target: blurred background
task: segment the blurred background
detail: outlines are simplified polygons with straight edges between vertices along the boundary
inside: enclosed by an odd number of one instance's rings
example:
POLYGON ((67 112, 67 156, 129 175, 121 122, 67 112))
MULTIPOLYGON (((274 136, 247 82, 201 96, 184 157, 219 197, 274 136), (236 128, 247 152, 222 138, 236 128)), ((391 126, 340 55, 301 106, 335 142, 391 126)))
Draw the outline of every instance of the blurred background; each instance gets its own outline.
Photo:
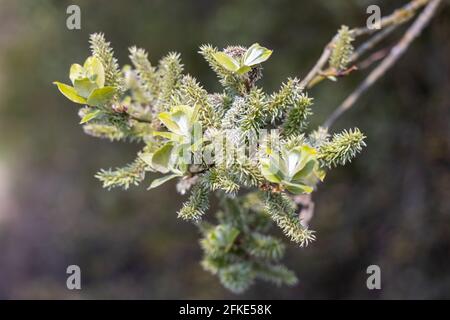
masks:
MULTIPOLYGON (((352 164, 332 171, 313 197, 317 207, 311 226, 317 233, 318 240, 304 250, 291 245, 284 261, 300 278, 299 284, 293 287, 278 287, 259 282, 243 295, 236 296, 223 289, 217 278, 202 270, 199 263, 201 255, 196 227, 175 217, 184 198, 176 193, 173 182, 146 192, 147 182, 128 191, 103 189, 93 176, 99 169, 124 165, 132 160, 140 146, 126 143, 112 143, 85 135, 79 125, 76 106, 61 95, 51 83, 55 80, 67 81, 70 63, 83 61, 89 55, 88 36, 94 32, 103 32, 112 43, 121 65, 129 63, 127 47, 134 45, 147 49, 153 63, 169 51, 180 51, 187 72, 198 78, 208 90, 220 90, 215 76, 197 53, 199 45, 209 43, 222 47, 229 44, 249 45, 258 42, 274 50, 272 58, 264 66, 263 86, 269 92, 276 90, 287 77, 303 77, 321 53, 322 49, 342 23, 351 26, 364 25, 368 4, 379 4, 385 16, 407 0, 383 1, 370 0, 306 1, 291 0, 169 1, 102 1, 0 0, 0 298, 125 299, 239 298, 286 299, 358 299, 401 299, 450 298, 450 9, 447 1, 442 4, 438 15, 397 65, 336 123, 334 131, 357 126, 366 134, 368 147, 352 164), (69 291, 66 287, 66 267, 72 264, 80 265, 82 273, 82 291, 69 291), (366 267, 373 264, 380 265, 382 274, 382 290, 369 291, 366 287, 366 267), (80 5, 82 29, 71 31, 66 28, 66 7, 73 3, 80 5)), ((365 76, 356 72, 352 76, 335 83, 325 83, 308 92, 315 100, 311 128, 316 128, 365 76)))

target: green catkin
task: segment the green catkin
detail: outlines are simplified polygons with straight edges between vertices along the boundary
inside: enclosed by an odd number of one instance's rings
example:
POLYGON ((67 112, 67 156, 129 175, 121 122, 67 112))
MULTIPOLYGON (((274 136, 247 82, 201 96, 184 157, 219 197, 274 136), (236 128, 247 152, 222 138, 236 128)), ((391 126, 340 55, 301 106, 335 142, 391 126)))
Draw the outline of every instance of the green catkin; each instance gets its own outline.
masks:
POLYGON ((159 85, 158 77, 156 73, 156 68, 152 66, 148 59, 148 55, 146 51, 142 49, 136 47, 132 47, 129 49, 130 53, 130 58, 136 70, 139 77, 140 83, 141 88, 149 95, 149 101, 152 102, 157 97, 160 90, 159 85))
POLYGON ((365 137, 363 133, 358 129, 356 128, 352 130, 345 130, 341 133, 335 134, 330 141, 328 141, 322 144, 319 149, 319 156, 321 161, 323 165, 330 168, 335 167, 339 165, 344 165, 352 160, 366 145, 364 141, 365 137))
POLYGON ((104 188, 110 189, 114 187, 121 187, 126 190, 133 185, 137 185, 144 180, 147 167, 146 163, 139 158, 137 158, 134 162, 122 168, 118 168, 114 170, 102 170, 97 173, 95 177, 100 180, 103 184, 104 188))
POLYGON ((114 56, 114 52, 110 45, 110 43, 106 41, 102 33, 95 33, 90 36, 90 43, 92 55, 98 58, 102 63, 105 70, 105 85, 110 86, 116 87, 120 92, 123 88, 123 81, 117 60, 114 56))
POLYGON ((329 66, 337 70, 345 70, 351 60, 352 55, 354 50, 352 43, 354 39, 348 26, 343 26, 338 30, 337 38, 334 44, 333 50, 330 57, 329 62, 329 66))

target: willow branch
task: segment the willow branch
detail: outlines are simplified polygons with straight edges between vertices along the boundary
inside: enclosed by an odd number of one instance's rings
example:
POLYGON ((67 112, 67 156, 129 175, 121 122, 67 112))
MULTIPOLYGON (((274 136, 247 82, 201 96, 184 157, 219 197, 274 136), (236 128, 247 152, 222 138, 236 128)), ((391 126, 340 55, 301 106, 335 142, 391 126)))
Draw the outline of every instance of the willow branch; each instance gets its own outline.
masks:
POLYGON ((367 58, 363 61, 359 62, 357 66, 358 70, 363 70, 369 67, 374 63, 379 61, 385 58, 389 53, 391 49, 392 48, 384 48, 382 49, 377 51, 373 53, 367 58))
POLYGON ((367 52, 372 49, 379 43, 395 30, 400 24, 398 25, 392 25, 377 33, 359 47, 357 48, 353 54, 350 59, 350 63, 357 61, 357 60, 367 52))
POLYGON ((300 86, 303 88, 309 86, 312 81, 321 71, 327 62, 331 54, 334 43, 337 37, 337 35, 335 35, 331 41, 326 45, 319 59, 314 66, 309 72, 305 78, 300 82, 300 86))
MULTIPOLYGON (((381 19, 380 24, 381 30, 389 26, 403 23, 406 20, 410 19, 415 13, 417 11, 431 1, 429 0, 415 0, 408 3, 401 8, 395 10, 392 14, 381 19)), ((355 37, 376 32, 376 29, 371 29, 366 27, 357 28, 353 29, 353 34, 355 37)))
MULTIPOLYGON (((352 62, 355 60, 368 50, 372 48, 395 29, 398 26, 404 23, 410 19, 415 15, 416 11, 428 3, 431 0, 413 0, 401 8, 396 10, 391 14, 381 19, 380 26, 382 30, 357 49, 354 56, 352 58, 352 62)), ((299 84, 304 88, 313 86, 325 78, 323 74, 328 72, 322 70, 324 69, 332 52, 335 41, 338 38, 336 34, 329 43, 325 47, 319 59, 307 75, 299 84)), ((370 29, 366 27, 361 27, 359 28, 355 28, 351 30, 352 34, 355 38, 362 35, 373 33, 379 31, 376 29, 370 29)))
POLYGON ((434 15, 439 4, 440 4, 441 0, 431 0, 426 7, 406 32, 399 42, 393 47, 387 56, 369 75, 343 102, 330 116, 325 122, 323 126, 329 128, 336 120, 339 117, 346 111, 351 108, 361 95, 391 68, 405 52, 410 45, 420 34, 434 15))

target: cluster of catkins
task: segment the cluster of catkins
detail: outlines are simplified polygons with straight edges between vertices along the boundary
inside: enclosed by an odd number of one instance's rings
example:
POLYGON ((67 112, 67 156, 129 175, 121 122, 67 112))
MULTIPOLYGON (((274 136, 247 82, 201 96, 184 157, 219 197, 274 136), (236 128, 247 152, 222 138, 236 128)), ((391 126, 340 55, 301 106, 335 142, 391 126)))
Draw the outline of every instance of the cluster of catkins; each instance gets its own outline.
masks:
MULTIPOLYGON (((306 134, 312 102, 296 78, 287 80, 276 93, 267 94, 256 83, 262 76, 262 63, 268 60, 272 51, 256 43, 248 48, 233 46, 220 50, 209 45, 202 46, 199 52, 217 75, 223 87, 222 92, 209 93, 191 76, 184 73, 179 54, 171 53, 161 59, 157 65, 152 65, 144 49, 130 48, 131 65, 120 68, 110 46, 102 34, 92 34, 90 40, 92 55, 82 64, 73 64, 70 69, 71 85, 55 82, 62 95, 81 106, 79 113, 84 131, 92 136, 114 140, 138 141, 142 146, 133 162, 121 168, 99 171, 96 176, 106 188, 121 187, 125 189, 143 182, 148 171, 159 174, 149 185, 149 190, 173 179, 177 180, 177 191, 190 194, 178 213, 179 218, 194 221, 202 233, 201 245, 204 252, 202 266, 219 277, 223 285, 235 292, 242 292, 258 278, 281 284, 295 284, 295 274, 280 263, 285 247, 281 239, 269 233, 270 227, 275 223, 288 238, 302 246, 315 239, 315 235, 299 217, 299 209, 293 200, 294 195, 310 194, 324 178, 326 169, 349 162, 364 146, 364 136, 357 128, 331 136, 324 127, 306 134), (204 219, 212 192, 218 197, 221 208, 216 214, 216 220, 213 224, 204 219)), ((349 42, 346 50, 334 54, 329 64, 340 66, 351 52, 349 42)))

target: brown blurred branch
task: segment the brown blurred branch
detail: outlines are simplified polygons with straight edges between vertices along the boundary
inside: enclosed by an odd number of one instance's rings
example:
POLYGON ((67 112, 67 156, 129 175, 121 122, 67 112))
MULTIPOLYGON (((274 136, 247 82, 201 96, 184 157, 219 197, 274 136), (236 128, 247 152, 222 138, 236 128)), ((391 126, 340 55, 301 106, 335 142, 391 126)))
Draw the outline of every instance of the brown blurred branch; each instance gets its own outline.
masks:
POLYGON ((359 70, 363 70, 369 67, 374 63, 379 61, 386 57, 389 53, 391 49, 392 48, 384 48, 382 49, 377 51, 371 54, 369 57, 358 63, 357 68, 359 70))
POLYGON ((430 0, 422 12, 405 33, 398 43, 393 47, 387 56, 368 76, 343 102, 330 116, 325 122, 323 127, 328 128, 335 122, 337 118, 354 105, 357 100, 363 93, 390 69, 403 54, 413 41, 413 40, 419 36, 422 31, 434 15, 439 4, 440 4, 441 0, 430 0))
POLYGON ((379 43, 395 30, 400 24, 396 25, 394 25, 390 26, 374 35, 368 40, 359 47, 357 48, 353 54, 350 59, 350 62, 354 62, 356 61, 367 52, 372 49, 379 43))
POLYGON ((300 86, 304 88, 306 87, 310 87, 310 85, 314 78, 321 72, 323 68, 326 64, 331 54, 333 45, 337 37, 337 35, 335 35, 331 41, 326 45, 323 52, 319 59, 314 66, 309 72, 305 78, 300 82, 300 86))
MULTIPOLYGON (((402 7, 396 10, 390 15, 382 18, 380 22, 381 29, 394 25, 400 24, 410 19, 414 15, 416 11, 430 2, 430 0, 413 0, 402 7)), ((357 28, 353 29, 354 37, 366 34, 370 34, 376 32, 376 29, 370 29, 366 27, 357 28)))

